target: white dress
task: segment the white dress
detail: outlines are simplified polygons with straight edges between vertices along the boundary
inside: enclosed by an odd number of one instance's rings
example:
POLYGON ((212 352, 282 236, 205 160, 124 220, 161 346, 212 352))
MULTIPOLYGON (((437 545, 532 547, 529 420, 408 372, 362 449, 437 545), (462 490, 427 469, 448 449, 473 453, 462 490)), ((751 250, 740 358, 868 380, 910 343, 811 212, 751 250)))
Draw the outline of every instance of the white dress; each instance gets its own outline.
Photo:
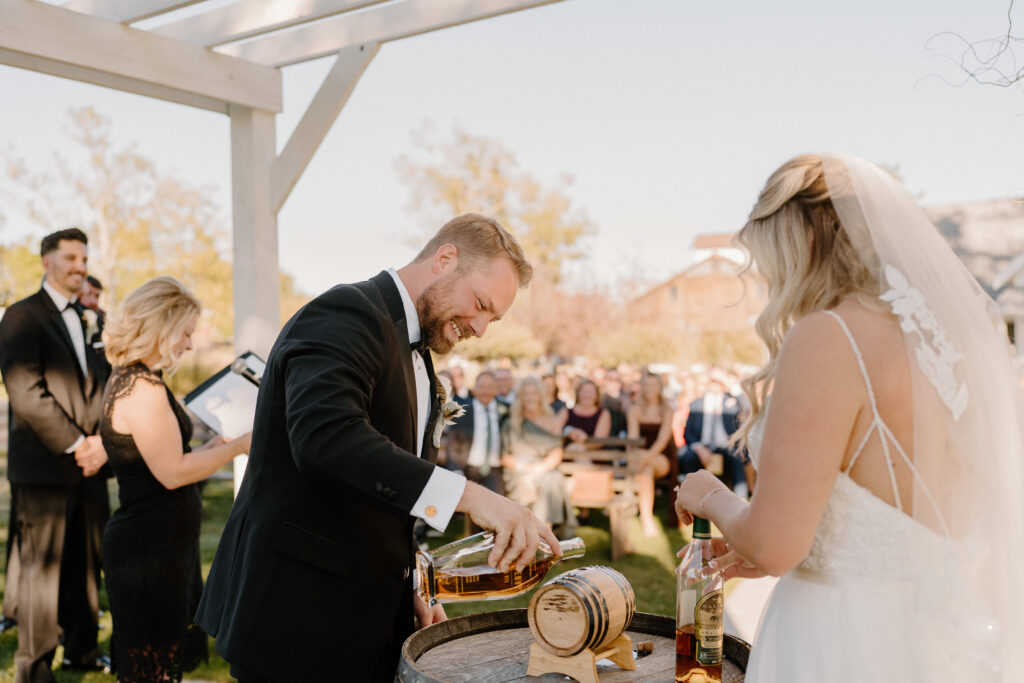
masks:
MULTIPOLYGON (((842 319, 829 310, 843 328, 859 361, 873 411, 873 422, 846 470, 838 474, 809 554, 800 565, 780 578, 762 615, 747 670, 747 683, 896 682, 929 682, 959 680, 955 673, 964 663, 945 637, 948 607, 934 559, 949 553, 956 542, 927 528, 852 480, 848 472, 870 438, 881 438, 897 500, 892 461, 907 457, 878 413, 873 390, 856 343, 842 319)), ((756 464, 763 434, 763 421, 751 432, 751 455, 756 464)))

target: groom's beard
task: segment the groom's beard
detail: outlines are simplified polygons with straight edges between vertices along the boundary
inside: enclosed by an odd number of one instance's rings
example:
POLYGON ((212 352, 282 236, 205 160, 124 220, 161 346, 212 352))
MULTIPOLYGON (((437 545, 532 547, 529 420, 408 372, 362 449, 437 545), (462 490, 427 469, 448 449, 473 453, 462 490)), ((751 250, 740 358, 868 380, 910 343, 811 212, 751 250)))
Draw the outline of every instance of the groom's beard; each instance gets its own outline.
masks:
POLYGON ((445 304, 453 291, 457 273, 452 274, 428 286, 419 297, 416 304, 423 339, 425 346, 441 356, 451 351, 455 343, 449 335, 453 333, 450 328, 453 320, 459 328, 462 340, 472 336, 472 331, 454 316, 453 311, 445 304))

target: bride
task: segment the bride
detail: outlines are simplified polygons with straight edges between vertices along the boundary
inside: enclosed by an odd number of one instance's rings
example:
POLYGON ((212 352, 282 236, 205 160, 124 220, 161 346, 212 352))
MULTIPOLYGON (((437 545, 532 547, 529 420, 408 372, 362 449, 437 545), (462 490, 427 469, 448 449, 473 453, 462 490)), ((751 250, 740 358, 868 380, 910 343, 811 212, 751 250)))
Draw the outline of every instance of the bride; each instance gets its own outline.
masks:
POLYGON ((769 284, 769 301, 756 326, 771 355, 766 365, 744 384, 752 411, 736 438, 747 445, 758 471, 756 492, 748 505, 704 470, 688 476, 680 487, 676 508, 685 524, 695 515, 709 518, 723 534, 708 571, 721 570, 726 578, 782 575, 761 618, 745 680, 751 683, 905 681, 1024 681, 1024 444, 1020 389, 1011 362, 1005 329, 995 307, 913 200, 892 177, 866 161, 839 155, 802 155, 787 162, 770 177, 738 239, 769 284))

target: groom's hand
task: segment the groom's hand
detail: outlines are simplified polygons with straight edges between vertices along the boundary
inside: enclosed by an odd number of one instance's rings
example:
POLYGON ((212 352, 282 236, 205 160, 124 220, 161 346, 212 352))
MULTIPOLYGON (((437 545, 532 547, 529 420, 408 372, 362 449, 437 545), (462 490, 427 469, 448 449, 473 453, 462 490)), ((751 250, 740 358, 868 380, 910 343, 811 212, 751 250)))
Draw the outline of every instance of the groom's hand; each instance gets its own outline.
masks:
POLYGON ((425 604, 415 591, 413 593, 413 600, 414 614, 418 624, 418 628, 422 628, 439 622, 447 620, 442 604, 438 603, 431 607, 425 604))
POLYGON ((559 542, 550 529, 526 507, 473 482, 467 482, 465 490, 455 510, 469 514, 472 521, 481 527, 495 531, 495 544, 488 560, 489 565, 505 572, 514 564, 517 570, 522 571, 533 558, 541 540, 545 542, 557 556, 561 557, 562 553, 559 542))

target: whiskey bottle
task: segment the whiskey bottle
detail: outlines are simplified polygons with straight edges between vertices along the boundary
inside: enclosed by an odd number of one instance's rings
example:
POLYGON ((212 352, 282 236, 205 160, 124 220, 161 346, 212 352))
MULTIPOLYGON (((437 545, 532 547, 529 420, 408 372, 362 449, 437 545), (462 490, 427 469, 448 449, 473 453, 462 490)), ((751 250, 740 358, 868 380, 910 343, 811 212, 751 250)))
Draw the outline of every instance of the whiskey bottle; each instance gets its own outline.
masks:
POLYGON ((416 554, 416 585, 419 596, 428 605, 444 602, 503 599, 522 594, 539 584, 552 566, 560 561, 582 557, 586 551, 583 540, 577 537, 561 542, 562 558, 556 557, 548 545, 542 542, 529 564, 521 572, 512 567, 503 572, 486 564, 495 542, 493 532, 483 532, 427 552, 421 551, 416 554))
POLYGON ((723 603, 723 581, 718 572, 705 577, 701 572, 713 558, 711 544, 710 525, 707 519, 695 517, 693 525, 693 538, 685 553, 677 570, 676 657, 675 681, 682 683, 721 683, 722 677, 723 640, 724 636, 723 603))

